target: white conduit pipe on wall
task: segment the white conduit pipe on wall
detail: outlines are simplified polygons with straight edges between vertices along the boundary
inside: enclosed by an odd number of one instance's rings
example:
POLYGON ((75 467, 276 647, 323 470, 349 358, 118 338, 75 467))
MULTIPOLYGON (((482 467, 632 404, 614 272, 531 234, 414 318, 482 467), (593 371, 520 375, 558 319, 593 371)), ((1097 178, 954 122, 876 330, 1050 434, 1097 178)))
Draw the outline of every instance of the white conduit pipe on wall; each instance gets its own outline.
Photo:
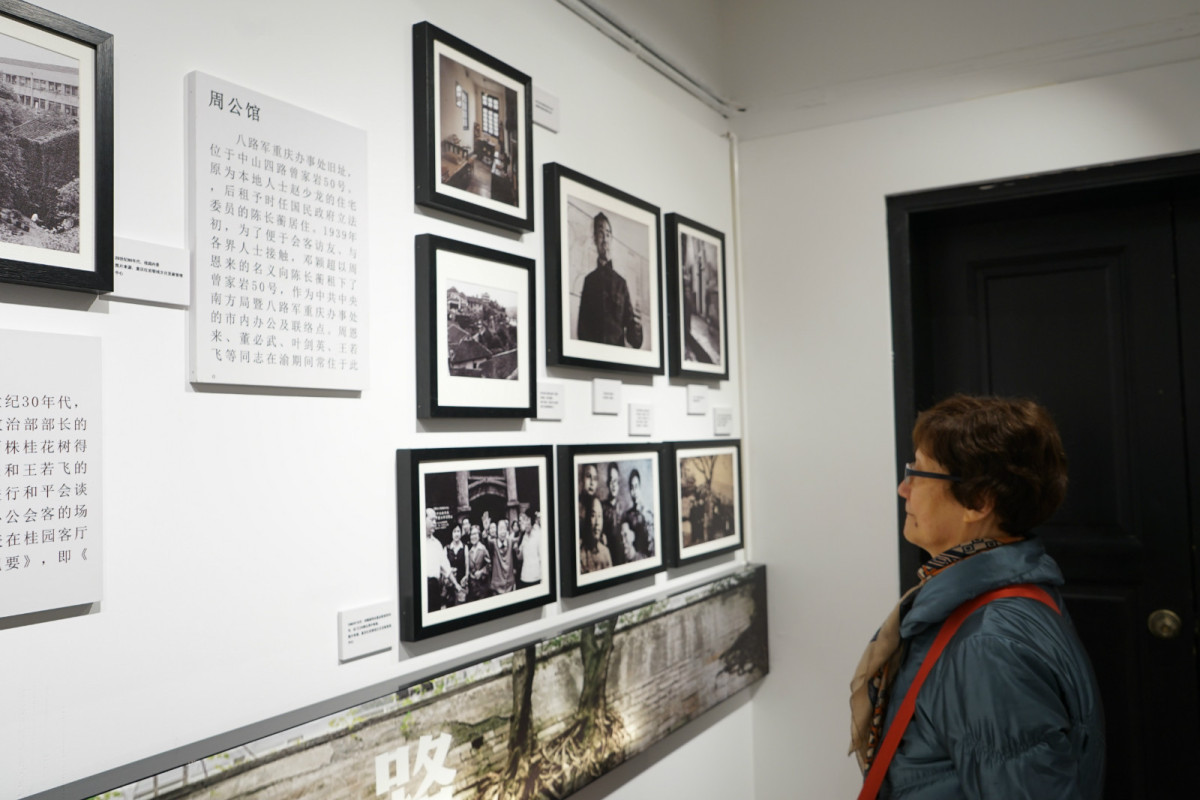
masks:
POLYGON ((635 33, 627 29, 611 16, 589 0, 558 0, 559 3, 576 14, 658 72, 714 110, 727 118, 746 110, 736 103, 720 96, 707 86, 672 63, 648 44, 639 39, 635 33))
MULTIPOLYGON (((557 0, 563 5, 658 72, 727 119, 746 110, 738 104, 722 97, 672 63, 589 0, 557 0)), ((743 412, 741 416, 741 459, 742 487, 751 486, 748 464, 750 451, 749 420, 745 412, 747 405, 747 383, 745 379, 746 351, 743 316, 740 305, 743 301, 742 260, 740 210, 738 137, 730 130, 725 135, 729 142, 732 219, 733 228, 732 235, 735 269, 731 270, 736 286, 736 295, 739 301, 738 326, 738 350, 741 373, 739 383, 739 405, 743 412)), ((742 518, 747 557, 752 557, 751 526, 752 506, 742 496, 742 518)))

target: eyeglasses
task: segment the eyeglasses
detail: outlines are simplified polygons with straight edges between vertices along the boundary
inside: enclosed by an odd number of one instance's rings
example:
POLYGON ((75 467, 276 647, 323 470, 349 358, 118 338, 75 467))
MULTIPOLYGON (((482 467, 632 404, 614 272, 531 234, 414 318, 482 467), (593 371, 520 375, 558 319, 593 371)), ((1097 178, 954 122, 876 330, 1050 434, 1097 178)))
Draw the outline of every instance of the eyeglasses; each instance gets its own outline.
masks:
POLYGON ((908 481, 913 477, 921 477, 951 481, 952 482, 958 482, 962 480, 960 476, 916 470, 911 463, 906 463, 904 469, 904 480, 908 481))

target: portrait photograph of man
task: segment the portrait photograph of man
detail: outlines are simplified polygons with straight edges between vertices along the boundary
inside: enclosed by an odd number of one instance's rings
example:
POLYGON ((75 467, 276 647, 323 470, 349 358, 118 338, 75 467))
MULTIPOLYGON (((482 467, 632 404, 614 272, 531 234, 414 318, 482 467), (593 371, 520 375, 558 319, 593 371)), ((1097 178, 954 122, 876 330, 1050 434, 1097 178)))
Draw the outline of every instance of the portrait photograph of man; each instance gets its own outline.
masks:
POLYGON ((648 262, 646 226, 611 211, 607 213, 591 203, 575 197, 568 207, 568 227, 571 233, 570 271, 573 338, 580 341, 641 350, 649 350, 649 340, 643 328, 642 317, 649 309, 648 262), (615 230, 621 230, 624 235, 618 239, 615 230))
POLYGON ((553 322, 551 350, 565 363, 656 372, 661 370, 661 267, 659 255, 659 216, 656 208, 602 185, 552 164, 549 202, 558 215, 546 223, 551 241, 548 257, 548 287, 559 292, 557 308, 548 309, 548 321, 553 322))

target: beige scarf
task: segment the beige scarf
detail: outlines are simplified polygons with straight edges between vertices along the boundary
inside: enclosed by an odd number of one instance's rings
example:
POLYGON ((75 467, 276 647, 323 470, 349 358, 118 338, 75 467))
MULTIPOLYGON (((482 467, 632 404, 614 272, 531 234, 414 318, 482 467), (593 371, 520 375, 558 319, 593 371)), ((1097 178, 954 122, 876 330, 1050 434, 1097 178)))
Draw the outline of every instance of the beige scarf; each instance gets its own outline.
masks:
POLYGON ((855 671, 851 684, 851 740, 849 752, 855 755, 861 770, 865 773, 874 758, 883 721, 882 716, 887 706, 887 702, 872 703, 869 688, 873 682, 878 693, 887 693, 905 654, 900 635, 900 609, 904 602, 919 589, 922 584, 917 584, 904 595, 884 620, 875 638, 867 645, 855 671), (877 733, 871 737, 872 728, 877 733))
POLYGON ((965 542, 930 559, 917 571, 919 583, 904 594, 884 621, 875 637, 867 646, 855 671, 851 684, 851 740, 849 752, 854 754, 864 775, 869 768, 882 741, 882 729, 887 710, 890 690, 905 654, 905 648, 900 636, 900 610, 915 592, 919 590, 929 578, 961 560, 991 549, 1022 540, 1022 536, 1001 539, 980 538, 965 542), (876 691, 873 699, 871 694, 872 689, 876 691))

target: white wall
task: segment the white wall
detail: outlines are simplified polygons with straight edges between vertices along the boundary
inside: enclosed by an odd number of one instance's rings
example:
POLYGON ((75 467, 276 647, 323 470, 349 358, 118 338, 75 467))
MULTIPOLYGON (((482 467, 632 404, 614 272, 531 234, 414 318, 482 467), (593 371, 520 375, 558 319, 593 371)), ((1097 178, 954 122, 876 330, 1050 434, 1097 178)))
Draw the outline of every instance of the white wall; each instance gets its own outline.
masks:
POLYGON ((756 528, 754 558, 768 564, 772 673, 753 698, 756 789, 759 800, 852 797, 861 781, 846 751, 848 740, 848 681, 864 644, 894 602, 898 591, 889 283, 884 197, 895 193, 1200 149, 1200 60, 743 143, 741 150, 747 421, 753 481, 749 492, 756 528))
MULTIPOLYGON (((21 797, 381 681, 403 682, 450 654, 459 657, 623 601, 618 590, 558 604, 507 623, 503 621, 338 666, 336 611, 397 597, 394 451, 411 447, 624 441, 628 421, 590 415, 590 372, 564 369, 550 376, 567 384, 567 418, 563 423, 458 421, 423 424, 414 418, 413 235, 429 231, 537 258, 541 264, 541 163, 555 160, 658 205, 732 234, 728 147, 722 120, 557 4, 548 0, 425 2, 410 0, 151 2, 147 0, 44 0, 50 9, 116 35, 116 235, 182 247, 186 240, 184 75, 197 69, 368 130, 369 141, 370 387, 358 398, 192 390, 187 381, 187 320, 185 311, 0 284, 0 328, 95 335, 103 341, 105 598, 93 614, 0 629, 0 655, 10 680, 0 718, 0 798, 21 797), (534 84, 561 98, 561 133, 534 130, 538 232, 517 238, 413 210, 411 25, 427 19, 533 76, 534 84)), ((614 797, 642 797, 683 784, 733 795, 719 751, 749 760, 751 706, 742 699, 736 709, 641 768, 608 784, 614 797)), ((655 404, 657 440, 709 438, 712 417, 685 417, 685 383, 639 377, 625 379, 625 400, 655 404)), ((737 377, 712 390, 711 402, 739 409, 737 377)), ((737 375, 738 298, 730 303, 732 375, 737 375)), ((634 587, 645 595, 668 584, 665 574, 634 587)), ((739 555, 709 562, 720 570, 745 558, 739 555)))

